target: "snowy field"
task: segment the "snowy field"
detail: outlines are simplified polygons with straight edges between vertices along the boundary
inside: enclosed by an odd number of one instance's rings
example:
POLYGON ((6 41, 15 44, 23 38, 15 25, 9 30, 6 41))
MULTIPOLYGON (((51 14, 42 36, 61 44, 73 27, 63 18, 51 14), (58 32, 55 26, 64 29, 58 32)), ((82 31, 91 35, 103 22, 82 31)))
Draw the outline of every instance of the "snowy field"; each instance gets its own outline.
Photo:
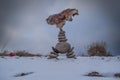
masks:
POLYGON ((64 57, 62 57, 58 60, 54 59, 51 60, 46 58, 47 57, 3 57, 5 58, 0 57, 0 80, 120 80, 120 78, 113 77, 115 73, 120 73, 120 56, 116 56, 118 57, 77 57, 77 59, 68 59, 64 57), (87 74, 93 71, 96 71, 100 73, 104 77, 96 77, 84 76, 87 74), (26 73, 28 72, 32 72, 31 74, 23 76, 15 77, 15 75, 22 73, 26 73))

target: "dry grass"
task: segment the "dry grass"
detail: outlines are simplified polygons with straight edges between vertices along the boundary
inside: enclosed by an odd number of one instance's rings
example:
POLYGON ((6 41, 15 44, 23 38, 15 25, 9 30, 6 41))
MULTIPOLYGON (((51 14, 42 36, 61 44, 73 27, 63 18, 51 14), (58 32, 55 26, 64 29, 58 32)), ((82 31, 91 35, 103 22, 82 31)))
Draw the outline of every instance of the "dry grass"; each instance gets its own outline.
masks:
POLYGON ((34 73, 32 72, 28 72, 24 73, 20 73, 13 76, 15 77, 20 77, 28 75, 34 73))
POLYGON ((4 53, 0 53, 0 56, 10 56, 8 54, 4 53))
POLYGON ((41 57, 43 55, 39 54, 34 54, 24 51, 19 51, 15 52, 16 54, 16 56, 23 57, 32 57, 36 56, 41 57))
POLYGON ((102 77, 102 75, 98 72, 94 71, 89 73, 85 76, 97 77, 102 77))
POLYGON ((114 76, 120 78, 120 73, 116 73, 115 75, 114 73, 114 76))
POLYGON ((104 42, 96 42, 98 43, 93 43, 89 46, 87 51, 89 56, 112 56, 109 51, 108 53, 107 50, 106 43, 104 42))
POLYGON ((5 51, 1 53, 0 52, 0 56, 8 56, 10 55, 6 53, 9 51, 5 51))
MULTIPOLYGON (((15 54, 15 56, 24 57, 32 57, 36 56, 39 57, 44 56, 40 54, 36 54, 30 53, 26 51, 18 51, 14 52, 15 54)), ((0 53, 0 56, 11 56, 8 54, 11 54, 6 51, 2 52, 4 53, 0 53)))

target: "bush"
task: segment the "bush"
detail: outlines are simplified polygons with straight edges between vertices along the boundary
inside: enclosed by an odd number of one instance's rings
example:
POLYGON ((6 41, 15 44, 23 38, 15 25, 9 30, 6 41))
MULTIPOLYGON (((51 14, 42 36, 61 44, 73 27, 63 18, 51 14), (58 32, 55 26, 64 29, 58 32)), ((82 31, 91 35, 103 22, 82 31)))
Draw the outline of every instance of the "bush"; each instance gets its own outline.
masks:
POLYGON ((14 53, 16 53, 16 56, 23 57, 29 57, 38 56, 39 57, 43 55, 38 54, 34 54, 24 51, 18 51, 14 53))
POLYGON ((24 73, 20 73, 13 76, 15 77, 20 77, 28 75, 34 73, 32 72, 28 72, 24 73))
POLYGON ((114 73, 114 76, 120 78, 120 73, 116 73, 115 75, 114 73))
POLYGON ((98 43, 93 43, 89 46, 87 51, 89 56, 112 56, 109 51, 109 54, 106 49, 106 43, 104 42, 96 42, 98 43))
POLYGON ((92 76, 98 77, 102 77, 102 75, 98 72, 94 71, 89 73, 85 76, 91 76, 94 77, 92 76))
POLYGON ((24 50, 23 51, 19 51, 13 52, 3 51, 5 52, 0 53, 0 56, 12 56, 10 57, 14 56, 25 57, 32 57, 36 56, 40 57, 44 55, 39 54, 35 54, 27 52, 24 50))
POLYGON ((3 51, 5 52, 0 53, 0 56, 9 56, 8 51, 3 51))
POLYGON ((0 53, 0 56, 10 56, 8 54, 4 53, 0 53))

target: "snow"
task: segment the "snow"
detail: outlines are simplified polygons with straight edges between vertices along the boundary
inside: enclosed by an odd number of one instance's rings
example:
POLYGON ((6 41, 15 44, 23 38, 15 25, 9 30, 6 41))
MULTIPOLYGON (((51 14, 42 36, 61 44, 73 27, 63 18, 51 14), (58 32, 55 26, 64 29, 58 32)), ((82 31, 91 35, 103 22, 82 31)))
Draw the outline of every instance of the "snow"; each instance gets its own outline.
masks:
POLYGON ((53 59, 48 59, 45 57, 19 57, 15 56, 17 57, 3 57, 5 58, 0 57, 0 80, 120 80, 120 78, 113 77, 115 73, 120 73, 120 56, 112 57, 77 57, 77 59, 69 59, 65 57, 59 57, 59 60, 53 59), (84 76, 87 74, 92 71, 96 71, 103 75, 105 76, 103 77, 96 77, 84 76), (31 74, 27 75, 18 77, 14 77, 14 75, 21 73, 26 73, 29 72, 34 72, 31 74))

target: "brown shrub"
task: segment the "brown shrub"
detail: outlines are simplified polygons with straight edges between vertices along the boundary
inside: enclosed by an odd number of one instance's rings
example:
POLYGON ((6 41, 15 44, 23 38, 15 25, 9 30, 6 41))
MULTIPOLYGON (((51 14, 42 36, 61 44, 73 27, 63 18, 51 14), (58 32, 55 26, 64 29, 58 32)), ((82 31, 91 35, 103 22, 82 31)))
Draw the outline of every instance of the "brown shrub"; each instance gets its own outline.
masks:
POLYGON ((115 75, 114 73, 114 76, 120 78, 120 73, 116 73, 115 75))
POLYGON ((8 54, 4 53, 0 53, 0 56, 8 56, 8 54))
POLYGON ((98 43, 93 43, 89 46, 87 52, 88 50, 88 55, 91 56, 113 56, 111 54, 107 52, 106 47, 106 43, 104 42, 96 42, 98 43))
MULTIPOLYGON (((24 51, 18 51, 14 52, 15 54, 15 56, 24 57, 33 57, 35 56, 40 57, 44 55, 39 54, 35 54, 27 52, 28 51, 22 50, 24 51)), ((10 53, 7 51, 3 51, 5 52, 0 53, 0 56, 10 56, 10 53)))
POLYGON ((102 77, 102 75, 98 72, 94 71, 89 73, 85 76, 91 76, 102 77))
POLYGON ((8 51, 3 51, 5 52, 0 53, 0 56, 9 56, 8 51))
POLYGON ((28 72, 24 73, 20 73, 13 76, 15 77, 20 77, 28 75, 34 73, 32 72, 28 72))
POLYGON ((43 55, 38 54, 34 54, 24 51, 19 51, 15 52, 16 54, 16 56, 23 57, 32 57, 36 56, 41 57, 43 55))
POLYGON ((34 56, 34 55, 29 53, 25 51, 19 51, 15 52, 16 54, 16 56, 21 56, 19 57, 23 56, 27 57, 30 56, 34 56))

